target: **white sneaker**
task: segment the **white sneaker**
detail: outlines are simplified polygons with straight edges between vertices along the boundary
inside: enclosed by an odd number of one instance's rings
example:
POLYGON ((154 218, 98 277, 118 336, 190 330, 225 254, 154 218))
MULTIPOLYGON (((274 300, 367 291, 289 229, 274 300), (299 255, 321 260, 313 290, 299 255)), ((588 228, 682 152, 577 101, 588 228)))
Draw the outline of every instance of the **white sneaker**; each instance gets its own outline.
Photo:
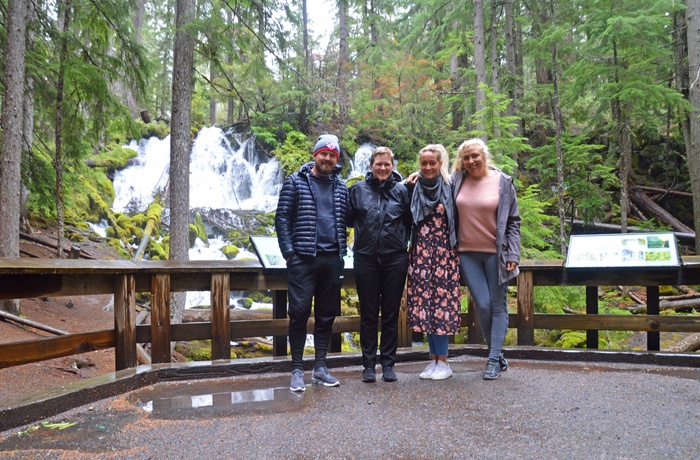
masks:
POLYGON ((434 372, 437 366, 436 362, 432 360, 431 359, 430 363, 424 370, 420 375, 420 379, 431 379, 434 372))
POLYGON ((448 363, 438 360, 437 364, 430 378, 433 380, 443 380, 449 378, 453 373, 448 363))

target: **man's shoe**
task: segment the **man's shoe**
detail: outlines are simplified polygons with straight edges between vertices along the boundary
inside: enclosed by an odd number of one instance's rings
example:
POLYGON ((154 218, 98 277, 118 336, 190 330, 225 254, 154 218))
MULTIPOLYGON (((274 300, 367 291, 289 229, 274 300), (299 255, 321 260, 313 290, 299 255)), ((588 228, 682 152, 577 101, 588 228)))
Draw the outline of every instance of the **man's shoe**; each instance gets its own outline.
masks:
POLYGON ((453 373, 451 369, 447 363, 443 361, 438 360, 437 364, 434 371, 431 376, 431 380, 443 380, 449 378, 453 373))
POLYGON ((315 369, 312 373, 312 384, 319 384, 328 387, 335 387, 340 385, 339 380, 331 375, 326 367, 320 367, 322 368, 315 369))
POLYGON ((382 379, 383 381, 388 382, 392 382, 397 380, 397 376, 391 365, 390 365, 383 367, 382 379))
POLYGON ((494 380, 500 378, 500 366, 499 362, 488 361, 485 370, 483 374, 483 380, 494 380))
POLYGON ((372 368, 366 367, 368 368, 364 368, 361 379, 364 382, 368 383, 375 382, 376 380, 376 374, 374 368, 372 368))
POLYGON ((294 392, 304 392, 306 388, 304 382, 303 370, 299 369, 293 369, 291 375, 290 390, 294 392))
POLYGON ((431 360, 427 367, 424 370, 420 375, 420 379, 427 379, 427 380, 431 379, 433 372, 434 372, 437 365, 436 361, 431 360))
POLYGON ((499 364, 500 372, 504 372, 508 370, 508 362, 504 356, 502 352, 499 357, 499 364))

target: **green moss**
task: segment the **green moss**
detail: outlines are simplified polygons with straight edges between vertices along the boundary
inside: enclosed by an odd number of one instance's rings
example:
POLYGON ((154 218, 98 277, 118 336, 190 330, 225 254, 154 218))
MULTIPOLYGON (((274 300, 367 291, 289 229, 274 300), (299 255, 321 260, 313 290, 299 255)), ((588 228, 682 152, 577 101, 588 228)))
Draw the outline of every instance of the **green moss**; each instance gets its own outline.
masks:
POLYGON ((555 345, 556 347, 565 348, 585 348, 586 340, 586 335, 584 332, 576 331, 568 331, 563 333, 555 345))
POLYGON ((245 298, 239 299, 239 301, 238 302, 241 307, 246 309, 250 309, 253 303, 253 301, 251 298, 247 297, 245 298))
POLYGON ((95 152, 87 157, 87 162, 90 166, 98 168, 119 169, 125 167, 128 160, 137 156, 138 152, 130 148, 126 148, 121 145, 113 144, 106 148, 95 152))
POLYGON ((225 245, 221 250, 224 255, 230 260, 235 258, 240 252, 240 249, 236 246, 232 244, 230 245, 225 245))
POLYGON ((179 353, 183 355, 188 362, 195 361, 206 361, 211 360, 211 340, 204 340, 202 341, 178 342, 175 347, 175 350, 179 353))

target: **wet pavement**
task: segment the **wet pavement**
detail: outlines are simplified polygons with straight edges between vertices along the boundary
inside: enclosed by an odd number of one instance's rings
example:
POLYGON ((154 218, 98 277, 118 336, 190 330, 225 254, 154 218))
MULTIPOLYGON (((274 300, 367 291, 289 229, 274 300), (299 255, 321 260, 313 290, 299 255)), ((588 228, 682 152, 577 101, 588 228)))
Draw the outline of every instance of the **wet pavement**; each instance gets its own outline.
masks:
POLYGON ((331 370, 342 382, 338 389, 310 385, 310 372, 306 372, 307 391, 301 395, 290 392, 288 372, 170 383, 160 383, 74 409, 39 423, 0 432, 0 458, 103 458, 107 459, 266 458, 533 458, 542 459, 700 458, 700 369, 694 368, 628 364, 511 360, 511 368, 495 381, 482 380, 483 358, 460 355, 450 361, 455 375, 446 381, 421 381, 418 377, 426 362, 396 364, 398 382, 361 383, 359 365, 331 370))

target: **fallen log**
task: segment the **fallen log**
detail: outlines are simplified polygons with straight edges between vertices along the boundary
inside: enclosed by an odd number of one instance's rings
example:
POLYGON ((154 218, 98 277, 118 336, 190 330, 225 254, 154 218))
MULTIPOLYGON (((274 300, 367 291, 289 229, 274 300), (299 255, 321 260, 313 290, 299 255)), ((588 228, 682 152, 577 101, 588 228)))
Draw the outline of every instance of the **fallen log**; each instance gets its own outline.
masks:
POLYGON ((636 185, 635 187, 641 190, 646 191, 655 192, 663 194, 671 194, 680 196, 685 197, 692 198, 692 193, 688 192, 680 191, 669 189, 664 189, 656 187, 642 186, 636 185))
POLYGON ((629 192, 630 199, 638 206, 655 217, 661 222, 672 227, 675 231, 686 233, 694 233, 694 231, 685 225, 648 197, 647 197, 645 193, 636 187, 630 187, 629 192))
MULTIPOLYGON (((676 301, 663 301, 659 302, 659 311, 669 310, 673 310, 677 312, 682 312, 693 311, 700 308, 700 299, 692 299, 676 301)), ((647 311, 647 304, 642 304, 637 306, 631 306, 624 308, 635 314, 646 313, 647 311)))
POLYGON ((4 318, 8 320, 32 327, 36 329, 42 330, 56 335, 69 335, 70 333, 59 329, 18 316, 0 310, 0 317, 4 318))
MULTIPOLYGON (((257 310, 235 309, 230 309, 230 316, 231 320, 247 320, 270 319, 272 318, 271 310, 257 310)), ((211 309, 186 309, 184 313, 182 323, 196 322, 211 322, 211 309)))
POLYGON ((675 352, 694 352, 700 350, 700 333, 693 333, 674 343, 668 346, 664 351, 675 352))

